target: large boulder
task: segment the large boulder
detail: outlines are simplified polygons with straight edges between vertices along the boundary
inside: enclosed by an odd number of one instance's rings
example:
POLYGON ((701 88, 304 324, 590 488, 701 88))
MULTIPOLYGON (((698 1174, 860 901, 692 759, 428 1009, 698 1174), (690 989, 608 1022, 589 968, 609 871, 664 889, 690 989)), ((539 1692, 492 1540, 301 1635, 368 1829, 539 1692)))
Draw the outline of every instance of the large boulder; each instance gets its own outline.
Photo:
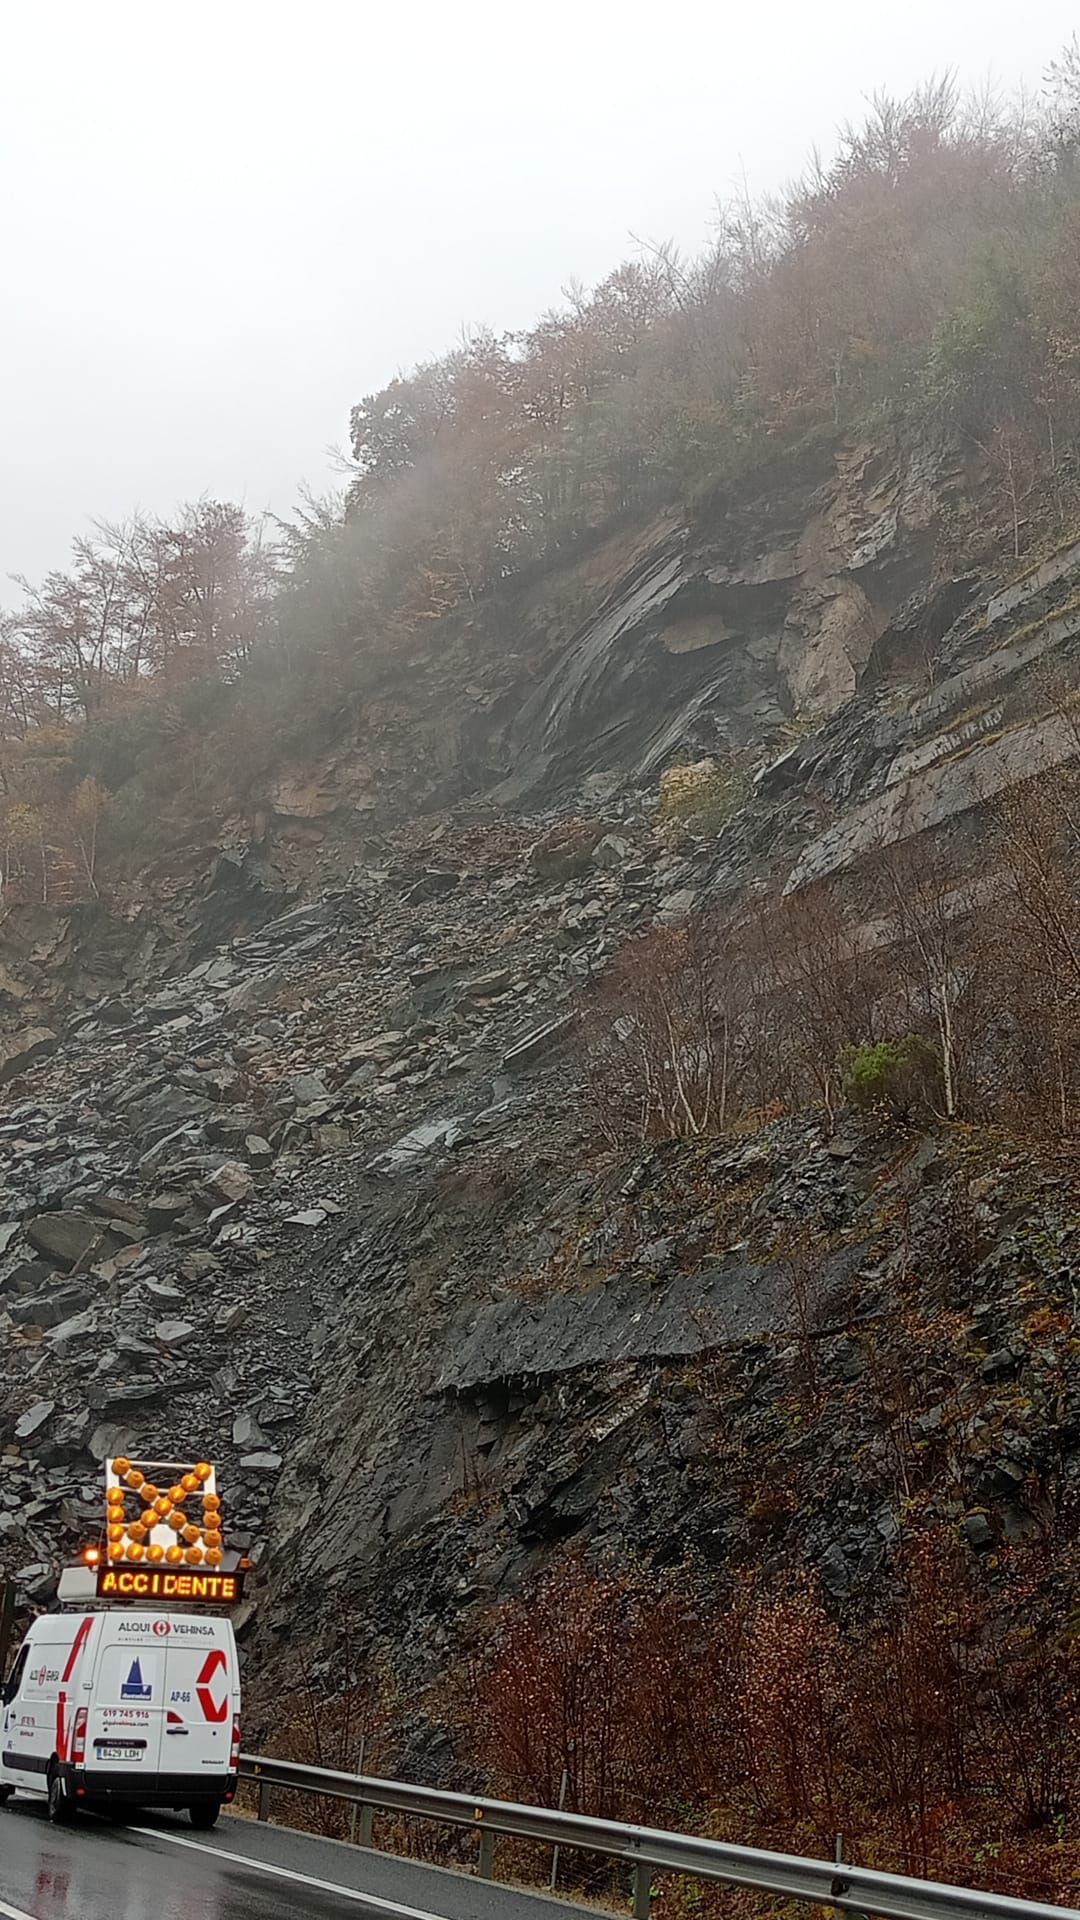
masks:
POLYGON ((61 1270, 69 1273, 96 1245, 100 1235, 100 1224, 81 1213, 58 1211, 41 1215, 30 1221, 26 1227, 27 1236, 35 1250, 61 1270))
POLYGON ((238 1203, 247 1199, 252 1191, 253 1181, 249 1168, 241 1163, 233 1161, 224 1163, 202 1183, 201 1192, 213 1207, 238 1203))

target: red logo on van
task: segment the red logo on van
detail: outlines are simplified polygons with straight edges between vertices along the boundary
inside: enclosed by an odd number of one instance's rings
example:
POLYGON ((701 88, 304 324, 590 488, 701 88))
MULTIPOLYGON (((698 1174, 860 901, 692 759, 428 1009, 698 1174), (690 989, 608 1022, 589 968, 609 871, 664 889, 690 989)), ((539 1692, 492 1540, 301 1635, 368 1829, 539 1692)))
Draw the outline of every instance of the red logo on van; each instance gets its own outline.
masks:
POLYGON ((216 1702, 210 1690, 210 1683, 219 1672, 227 1673, 227 1662, 225 1653, 220 1647, 208 1654, 196 1678, 196 1692, 205 1720, 219 1725, 227 1719, 229 1707, 229 1695, 227 1679, 220 1702, 216 1702))
POLYGON ((152 1628, 153 1634, 159 1637, 166 1636, 171 1632, 170 1622, 166 1619, 156 1619, 153 1623, 152 1628))
POLYGON ((93 1615, 88 1615, 83 1618, 76 1633, 61 1676, 61 1689, 58 1694, 57 1703, 56 1743, 57 1755, 62 1763, 67 1760, 67 1734, 66 1717, 67 1695, 64 1689, 70 1680, 80 1653, 90 1634, 93 1624, 93 1615))

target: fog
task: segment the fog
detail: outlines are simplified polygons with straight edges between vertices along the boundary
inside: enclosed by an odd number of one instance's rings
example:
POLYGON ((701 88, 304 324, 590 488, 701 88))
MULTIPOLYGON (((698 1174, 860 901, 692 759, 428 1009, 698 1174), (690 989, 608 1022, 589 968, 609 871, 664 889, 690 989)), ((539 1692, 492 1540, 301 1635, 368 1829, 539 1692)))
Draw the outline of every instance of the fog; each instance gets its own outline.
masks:
POLYGON ((350 404, 477 322, 511 330, 534 320, 572 278, 592 283, 643 240, 671 238, 690 251, 706 240, 714 201, 744 179, 753 192, 781 185, 878 87, 900 92, 948 68, 965 84, 1040 90, 1045 69, 1074 28, 1075 0, 910 0, 903 8, 836 0, 755 5, 548 0, 541 8, 463 0, 456 5, 200 0, 169 9, 119 0, 41 0, 31 9, 8 3, 0 32, 3 467, 0 471, 0 602, 18 597, 4 576, 62 565, 70 538, 91 522, 208 493, 286 514, 302 483, 320 492, 339 484, 329 449, 346 442, 350 404))

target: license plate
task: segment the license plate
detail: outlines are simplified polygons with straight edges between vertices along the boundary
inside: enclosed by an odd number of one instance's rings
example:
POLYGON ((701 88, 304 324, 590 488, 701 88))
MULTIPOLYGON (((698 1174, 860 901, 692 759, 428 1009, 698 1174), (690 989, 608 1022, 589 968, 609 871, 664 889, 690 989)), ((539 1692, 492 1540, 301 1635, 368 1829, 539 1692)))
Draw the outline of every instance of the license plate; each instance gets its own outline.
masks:
POLYGON ((136 1746, 130 1746, 108 1741, 95 1743, 98 1757, 104 1759, 113 1759, 131 1761, 139 1761, 142 1757, 143 1749, 136 1746))

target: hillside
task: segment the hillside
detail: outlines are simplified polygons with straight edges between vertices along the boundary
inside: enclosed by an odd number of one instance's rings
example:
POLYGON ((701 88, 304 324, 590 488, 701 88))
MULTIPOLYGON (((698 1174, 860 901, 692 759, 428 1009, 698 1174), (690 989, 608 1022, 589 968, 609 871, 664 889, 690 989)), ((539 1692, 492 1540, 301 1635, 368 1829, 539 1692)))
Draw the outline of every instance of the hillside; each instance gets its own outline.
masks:
POLYGON ((820 1850, 841 1830, 867 1861, 1074 1899, 1076 1504, 1080 1459, 1080 1346, 1076 1326, 1080 903, 1075 888, 1080 469, 1075 68, 1066 63, 1046 122, 964 120, 941 92, 878 114, 754 244, 733 225, 711 267, 620 278, 514 355, 489 340, 356 409, 357 481, 341 514, 316 509, 272 562, 241 516, 105 536, 12 623, 4 651, 6 882, 0 937, 0 1560, 26 1609, 49 1600, 58 1563, 95 1523, 97 1462, 113 1451, 209 1454, 257 1574, 241 1615, 253 1740, 277 1727, 295 1751, 347 1764, 363 1734, 371 1763, 550 1799, 568 1767, 572 1804, 820 1850), (558 347, 578 369, 557 420, 522 389, 558 347), (86 650, 90 574, 107 556, 116 621, 86 650))

